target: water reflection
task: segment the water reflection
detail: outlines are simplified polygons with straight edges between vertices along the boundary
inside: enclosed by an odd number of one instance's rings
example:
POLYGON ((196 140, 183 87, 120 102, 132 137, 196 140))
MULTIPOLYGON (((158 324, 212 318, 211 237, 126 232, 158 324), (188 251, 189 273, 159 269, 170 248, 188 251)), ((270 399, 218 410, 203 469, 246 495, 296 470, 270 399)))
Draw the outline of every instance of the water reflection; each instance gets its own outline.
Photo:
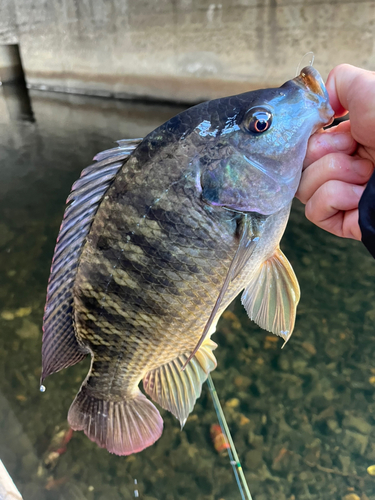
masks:
POLYGON ((28 90, 24 81, 18 82, 20 83, 4 84, 1 88, 1 100, 5 105, 7 111, 3 115, 7 117, 6 121, 26 121, 33 122, 35 121, 32 109, 28 90))
MULTIPOLYGON (((138 104, 78 96, 31 91, 30 95, 35 121, 18 121, 27 108, 5 95, 2 87, 0 105, 0 455, 26 500, 63 499, 132 499, 136 488, 142 500, 238 500, 239 496, 227 458, 216 453, 210 437, 210 428, 217 420, 206 389, 182 432, 173 416, 164 412, 165 432, 155 445, 138 455, 118 458, 98 448, 79 432, 65 445, 67 410, 88 368, 87 361, 48 378, 46 394, 39 393, 41 322, 50 263, 57 232, 70 186, 95 153, 112 146, 114 139, 142 136, 179 111, 178 107, 138 104), (50 454, 65 448, 55 459, 50 454)), ((302 293, 295 333, 284 350, 280 351, 281 341, 267 334, 250 322, 238 300, 225 315, 216 334, 218 367, 213 374, 254 499, 303 500, 348 499, 375 500, 374 480, 365 469, 375 463, 374 332, 375 310, 375 264, 359 243, 341 240, 323 233, 305 220, 300 206, 295 206, 282 247, 292 263, 300 282, 302 293)))

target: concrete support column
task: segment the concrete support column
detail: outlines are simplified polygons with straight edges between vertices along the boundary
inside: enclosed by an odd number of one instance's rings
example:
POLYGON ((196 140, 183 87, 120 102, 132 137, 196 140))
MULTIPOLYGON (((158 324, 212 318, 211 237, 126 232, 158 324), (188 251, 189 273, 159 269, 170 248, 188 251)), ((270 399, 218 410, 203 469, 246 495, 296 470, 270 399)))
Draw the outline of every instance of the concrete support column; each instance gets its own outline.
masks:
POLYGON ((7 45, 0 45, 0 81, 2 84, 12 82, 23 80, 24 78, 23 70, 18 45, 14 44, 7 45))

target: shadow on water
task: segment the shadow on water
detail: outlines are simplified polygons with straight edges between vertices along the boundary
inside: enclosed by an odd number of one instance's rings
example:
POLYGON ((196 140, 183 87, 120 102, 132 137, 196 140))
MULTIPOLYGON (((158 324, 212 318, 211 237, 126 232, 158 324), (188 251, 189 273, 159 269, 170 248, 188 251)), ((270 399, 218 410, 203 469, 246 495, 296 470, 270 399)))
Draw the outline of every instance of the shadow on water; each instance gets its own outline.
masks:
POLYGON ((35 120, 31 105, 31 101, 29 96, 29 92, 24 82, 18 82, 20 83, 6 84, 2 85, 2 99, 5 105, 9 121, 23 121, 34 122, 35 120))
MULTIPOLYGON (((182 433, 175 418, 164 412, 165 428, 162 438, 153 446, 140 454, 128 457, 116 457, 97 447, 81 433, 75 433, 69 442, 65 443, 67 410, 88 369, 88 361, 48 378, 46 394, 39 393, 41 325, 47 279, 55 241, 70 186, 96 153, 111 146, 116 139, 143 136, 182 108, 31 91, 29 105, 3 86, 0 94, 0 456, 26 500, 73 499, 102 500, 132 499, 136 489, 143 500, 236 500, 240 498, 228 460, 216 452, 210 437, 210 426, 217 421, 206 387, 182 433)), ((299 278, 302 294, 295 331, 287 346, 281 351, 281 340, 269 335, 249 321, 238 299, 223 316, 216 334, 218 367, 213 375, 254 499, 375 500, 375 481, 365 470, 375 462, 375 370, 374 357, 375 287, 375 264, 359 243, 337 239, 312 226, 304 217, 302 207, 296 204, 282 245, 299 278)))

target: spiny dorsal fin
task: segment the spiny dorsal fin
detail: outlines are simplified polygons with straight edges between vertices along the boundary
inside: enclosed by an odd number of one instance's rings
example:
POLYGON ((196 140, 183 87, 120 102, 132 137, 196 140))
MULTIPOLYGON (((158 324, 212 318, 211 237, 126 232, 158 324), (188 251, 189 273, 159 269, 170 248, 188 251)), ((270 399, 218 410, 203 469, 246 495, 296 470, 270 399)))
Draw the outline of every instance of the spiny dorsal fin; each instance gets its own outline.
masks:
POLYGON ((207 337, 201 346, 188 364, 184 372, 182 369, 188 358, 188 354, 184 354, 164 365, 147 373, 143 380, 143 386, 146 393, 156 402, 165 409, 169 411, 180 421, 181 427, 183 427, 189 414, 193 409, 197 398, 200 396, 202 385, 207 378, 210 372, 216 368, 216 360, 212 351, 217 347, 217 344, 207 337))
POLYGON ((83 170, 79 179, 73 184, 58 236, 53 258, 47 291, 47 296, 43 321, 42 374, 42 380, 47 376, 64 368, 73 365, 85 357, 86 353, 78 344, 75 336, 73 322, 73 288, 80 255, 86 238, 97 210, 103 197, 109 186, 124 162, 140 143, 142 139, 121 140, 118 147, 102 152, 95 156, 93 164, 83 170))
POLYGON ((293 270, 288 260, 279 248, 278 248, 269 260, 264 262, 245 289, 243 294, 241 300, 250 318, 256 322, 260 327, 277 335, 282 337, 286 343, 289 339, 293 331, 295 321, 296 311, 300 296, 300 291, 297 279, 293 270))

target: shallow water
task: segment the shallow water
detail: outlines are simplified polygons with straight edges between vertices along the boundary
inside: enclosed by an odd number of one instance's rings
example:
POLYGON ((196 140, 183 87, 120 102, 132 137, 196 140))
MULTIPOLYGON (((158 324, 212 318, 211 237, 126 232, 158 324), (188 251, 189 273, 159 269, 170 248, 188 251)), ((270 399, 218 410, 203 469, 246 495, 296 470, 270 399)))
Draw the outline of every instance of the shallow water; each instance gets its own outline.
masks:
MULTIPOLYGON (((47 279, 55 241, 70 186, 97 151, 111 147, 116 139, 142 136, 182 109, 177 107, 131 103, 43 92, 30 92, 32 113, 27 100, 9 87, 0 89, 0 456, 26 500, 62 499, 113 500, 135 498, 135 489, 142 500, 236 500, 240 497, 227 456, 222 457, 214 450, 209 427, 217 421, 206 386, 182 432, 175 418, 164 412, 165 428, 162 438, 147 451, 128 457, 116 457, 99 448, 79 432, 66 445, 53 442, 57 434, 67 432, 66 413, 73 398, 87 372, 88 360, 47 379, 45 394, 39 393, 41 325, 47 279)), ((375 341, 375 263, 359 243, 335 238, 312 226, 304 217, 302 207, 296 202, 282 245, 298 276, 302 292, 295 332, 286 347, 281 351, 281 340, 268 335, 249 320, 238 299, 225 314, 216 333, 218 367, 213 375, 254 500, 316 500, 375 500, 375 479, 366 472, 368 466, 375 464, 375 341)))

